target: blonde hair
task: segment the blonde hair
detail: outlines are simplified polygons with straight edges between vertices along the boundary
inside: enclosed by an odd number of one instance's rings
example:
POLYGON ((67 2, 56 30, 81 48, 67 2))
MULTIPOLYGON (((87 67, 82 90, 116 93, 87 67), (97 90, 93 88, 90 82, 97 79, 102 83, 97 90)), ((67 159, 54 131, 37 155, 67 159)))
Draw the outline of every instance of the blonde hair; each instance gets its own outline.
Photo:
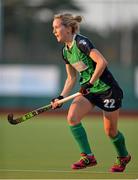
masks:
POLYGON ((61 14, 58 14, 54 15, 54 19, 61 19, 63 25, 67 27, 71 27, 72 29, 72 34, 74 34, 78 32, 79 32, 80 26, 81 20, 82 22, 82 17, 78 15, 73 15, 69 13, 65 13, 61 14))

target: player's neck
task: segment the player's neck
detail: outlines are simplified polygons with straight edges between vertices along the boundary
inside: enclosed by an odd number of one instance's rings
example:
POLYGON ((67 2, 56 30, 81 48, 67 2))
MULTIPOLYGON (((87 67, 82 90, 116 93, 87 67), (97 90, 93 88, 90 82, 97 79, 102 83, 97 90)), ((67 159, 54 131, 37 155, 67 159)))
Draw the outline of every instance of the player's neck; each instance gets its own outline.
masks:
POLYGON ((70 36, 69 37, 66 43, 65 43, 68 48, 70 49, 72 47, 76 34, 73 34, 70 36))

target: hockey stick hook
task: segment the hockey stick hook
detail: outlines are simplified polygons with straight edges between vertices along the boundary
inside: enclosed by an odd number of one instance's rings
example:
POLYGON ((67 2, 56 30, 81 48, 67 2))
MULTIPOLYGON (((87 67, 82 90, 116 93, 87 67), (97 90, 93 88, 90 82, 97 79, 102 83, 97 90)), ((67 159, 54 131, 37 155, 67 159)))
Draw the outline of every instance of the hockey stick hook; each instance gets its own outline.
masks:
POLYGON ((11 113, 12 114, 8 114, 8 120, 10 124, 15 125, 21 122, 18 121, 18 119, 13 119, 13 114, 11 113))

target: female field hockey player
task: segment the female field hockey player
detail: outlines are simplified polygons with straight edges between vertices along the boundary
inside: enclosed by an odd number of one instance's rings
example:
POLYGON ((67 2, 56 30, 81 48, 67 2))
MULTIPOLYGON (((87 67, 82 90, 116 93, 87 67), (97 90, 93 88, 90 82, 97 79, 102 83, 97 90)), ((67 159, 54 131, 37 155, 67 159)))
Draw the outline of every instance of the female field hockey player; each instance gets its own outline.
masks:
POLYGON ((67 78, 63 89, 60 95, 52 100, 52 105, 53 109, 60 107, 56 101, 67 96, 70 92, 74 86, 77 78, 77 71, 80 75, 80 91, 82 94, 74 99, 69 109, 67 118, 70 129, 73 136, 78 145, 80 150, 81 156, 80 160, 76 162, 72 165, 72 169, 82 169, 91 166, 95 166, 97 162, 93 152, 90 147, 86 132, 81 122, 82 118, 86 115, 96 106, 102 109, 103 115, 103 119, 105 132, 109 137, 115 148, 117 153, 117 158, 115 164, 111 167, 110 172, 123 172, 127 164, 131 158, 126 148, 125 139, 122 133, 118 130, 117 125, 118 120, 119 116, 119 110, 121 106, 123 97, 123 93, 117 82, 114 78, 110 72, 107 67, 107 61, 88 38, 80 34, 78 35, 80 22, 82 21, 82 16, 75 16, 71 14, 58 14, 54 16, 53 23, 53 32, 57 39, 57 41, 64 44, 63 52, 62 52, 64 61, 66 65, 67 78))

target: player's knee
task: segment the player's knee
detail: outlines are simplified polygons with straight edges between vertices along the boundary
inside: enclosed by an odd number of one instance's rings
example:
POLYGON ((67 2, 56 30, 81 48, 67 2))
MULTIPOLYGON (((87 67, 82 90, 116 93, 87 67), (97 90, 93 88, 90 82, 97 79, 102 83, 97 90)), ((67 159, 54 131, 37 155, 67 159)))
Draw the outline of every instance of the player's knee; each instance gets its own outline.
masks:
POLYGON ((69 113, 67 117, 68 124, 71 125, 75 125, 79 123, 80 121, 79 120, 74 114, 70 113, 69 113))

